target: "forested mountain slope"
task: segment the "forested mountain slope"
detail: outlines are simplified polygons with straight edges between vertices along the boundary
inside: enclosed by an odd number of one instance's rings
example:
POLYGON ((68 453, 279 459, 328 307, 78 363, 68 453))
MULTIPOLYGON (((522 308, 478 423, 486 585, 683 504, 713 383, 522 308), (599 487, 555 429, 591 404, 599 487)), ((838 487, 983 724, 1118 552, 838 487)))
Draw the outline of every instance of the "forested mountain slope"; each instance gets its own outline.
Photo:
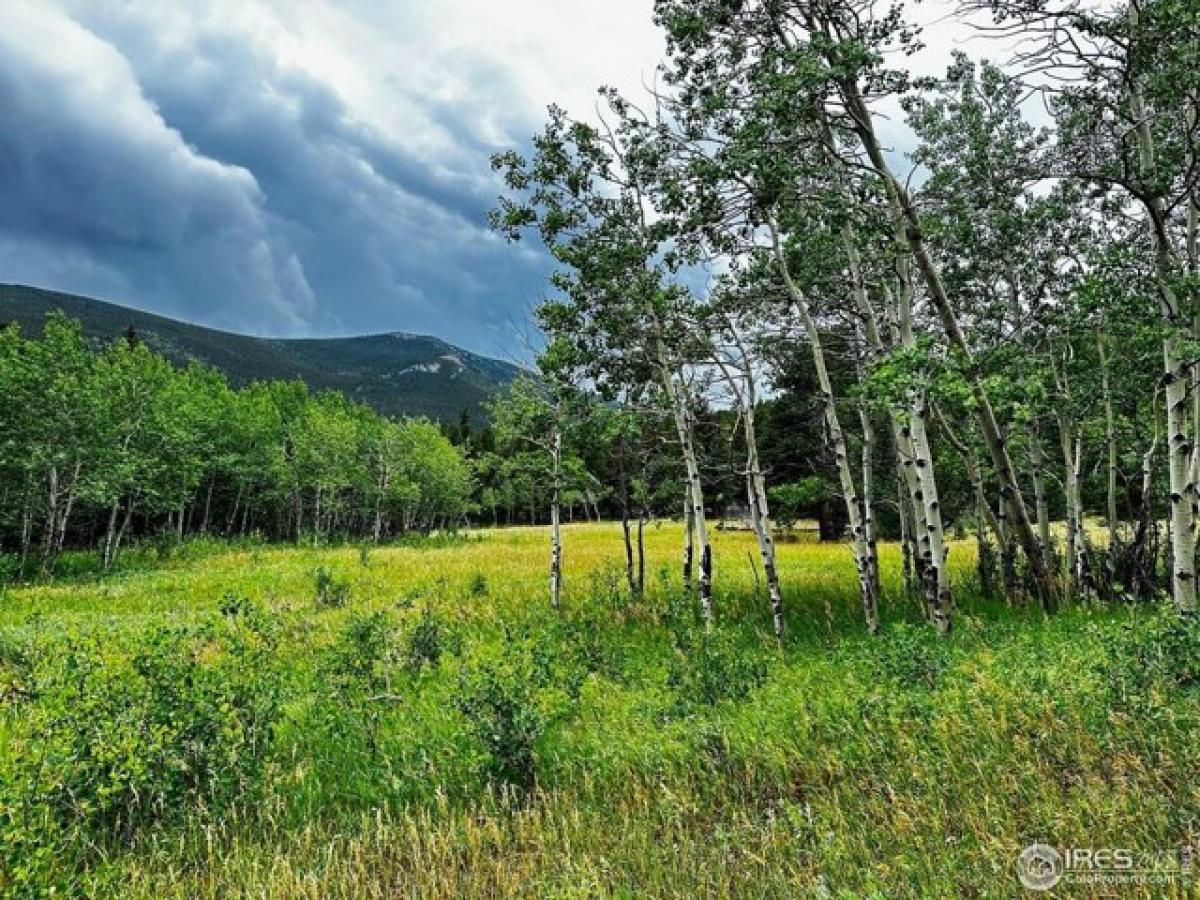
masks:
POLYGON ((141 340, 176 363, 199 362, 221 370, 238 386, 257 379, 302 379, 312 390, 337 389, 387 415, 423 415, 443 421, 457 421, 465 409, 477 421, 483 416, 481 403, 513 379, 518 370, 513 364, 472 354, 432 336, 394 333, 345 338, 279 339, 252 337, 202 327, 86 297, 18 285, 0 284, 0 323, 16 321, 27 335, 39 334, 46 316, 56 309, 81 322, 86 337, 102 344, 133 329, 141 340))

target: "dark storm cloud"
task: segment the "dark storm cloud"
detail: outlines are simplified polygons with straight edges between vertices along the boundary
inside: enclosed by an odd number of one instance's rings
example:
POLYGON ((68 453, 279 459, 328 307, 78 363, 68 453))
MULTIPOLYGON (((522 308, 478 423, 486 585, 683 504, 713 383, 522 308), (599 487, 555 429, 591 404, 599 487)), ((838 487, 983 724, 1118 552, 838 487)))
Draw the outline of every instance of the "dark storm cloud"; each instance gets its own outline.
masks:
POLYGON ((485 213, 497 193, 486 159, 498 146, 475 127, 485 112, 478 104, 505 103, 506 84, 497 72, 480 72, 488 91, 459 102, 425 103, 420 96, 402 96, 406 108, 416 110, 414 129, 436 125, 446 143, 436 155, 420 154, 353 116, 333 90, 293 68, 283 68, 260 47, 234 35, 197 32, 186 39, 159 43, 150 25, 103 10, 93 15, 47 14, 40 28, 62 41, 53 55, 15 40, 0 49, 0 277, 93 294, 220 327, 276 334, 330 334, 400 329, 435 333, 485 353, 512 346, 511 331, 545 283, 546 260, 506 245, 486 230, 485 213), (83 57, 64 65, 62 50, 83 57))

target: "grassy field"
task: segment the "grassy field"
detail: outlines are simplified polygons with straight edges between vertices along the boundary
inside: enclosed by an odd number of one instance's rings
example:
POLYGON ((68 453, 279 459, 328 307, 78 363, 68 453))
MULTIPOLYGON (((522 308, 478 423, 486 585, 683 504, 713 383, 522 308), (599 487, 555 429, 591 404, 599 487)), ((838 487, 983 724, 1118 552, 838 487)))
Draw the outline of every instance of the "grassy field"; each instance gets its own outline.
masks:
MULTIPOLYGON (((939 642, 900 590, 896 547, 884 548, 885 633, 863 635, 849 548, 800 541, 779 547, 790 629, 786 648, 774 646, 766 603, 756 594, 751 535, 720 531, 716 537, 718 629, 706 635, 678 586, 679 527, 666 523, 648 529, 648 595, 636 602, 624 589, 619 528, 610 524, 567 527, 565 608, 546 608, 547 535, 534 529, 499 530, 412 546, 312 549, 187 544, 161 560, 151 550, 130 555, 122 572, 100 579, 84 571, 55 583, 7 588, 0 596, 0 885, 11 896, 51 893, 133 897, 653 897, 1009 897, 1020 893, 1015 856, 1030 842, 1164 854, 1200 843, 1200 666, 1198 633, 1149 608, 1070 608, 1050 620, 1031 608, 1011 609, 975 596, 969 543, 952 549, 960 609, 954 636, 939 642)), ((1178 881, 1125 888, 1146 897, 1190 890, 1178 881)), ((1057 894, 1102 895, 1110 888, 1063 884, 1057 894)))

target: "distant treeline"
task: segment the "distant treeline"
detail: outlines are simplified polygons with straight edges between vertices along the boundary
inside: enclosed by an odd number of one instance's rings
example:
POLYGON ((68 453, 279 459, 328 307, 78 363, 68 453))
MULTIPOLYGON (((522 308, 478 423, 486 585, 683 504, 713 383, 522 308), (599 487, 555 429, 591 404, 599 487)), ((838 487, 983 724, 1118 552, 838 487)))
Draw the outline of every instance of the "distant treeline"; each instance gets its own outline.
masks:
POLYGON ((88 347, 76 322, 55 314, 39 339, 23 338, 15 326, 0 330, 0 548, 19 557, 21 570, 51 572, 60 553, 69 546, 98 547, 105 569, 113 565, 122 547, 133 535, 259 534, 272 539, 321 538, 332 534, 374 538, 458 526, 471 504, 474 483, 470 463, 438 426, 424 419, 393 421, 334 392, 312 395, 302 382, 257 382, 235 391, 219 372, 196 365, 179 369, 141 343, 133 332, 97 352, 88 347))

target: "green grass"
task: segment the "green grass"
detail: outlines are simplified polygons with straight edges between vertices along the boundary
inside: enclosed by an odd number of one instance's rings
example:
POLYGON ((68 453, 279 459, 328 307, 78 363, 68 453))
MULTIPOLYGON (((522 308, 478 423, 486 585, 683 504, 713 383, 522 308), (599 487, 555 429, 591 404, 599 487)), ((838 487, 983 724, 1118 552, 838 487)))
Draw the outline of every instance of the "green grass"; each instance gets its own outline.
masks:
MULTIPOLYGON (((278 677, 280 711, 261 762, 241 800, 181 802, 120 839, 66 816, 41 830, 13 831, 23 760, 39 743, 32 730, 49 698, 9 700, 0 729, 0 769, 12 840, 58 842, 20 891, 57 884, 70 893, 140 897, 653 896, 1009 897, 1019 893, 1015 856, 1029 842, 1167 852, 1200 841, 1200 731, 1192 632, 1176 634, 1153 609, 1071 607, 1052 619, 972 596, 970 546, 956 543, 951 554, 960 606, 955 634, 941 642, 920 623, 919 609, 899 596, 897 548, 884 547, 885 630, 877 639, 863 635, 849 550, 839 545, 784 543, 780 548, 790 639, 782 651, 773 644, 765 601, 754 596, 751 535, 720 531, 716 538, 718 632, 708 640, 693 626, 676 584, 680 529, 666 524, 649 529, 649 595, 636 603, 624 592, 619 529, 611 525, 571 526, 566 537, 567 588, 562 613, 546 609, 547 536, 534 528, 485 532, 458 542, 372 549, 328 549, 195 547, 164 561, 135 556, 117 575, 7 589, 0 600, 0 630, 6 642, 60 648, 90 644, 120 674, 140 656, 158 625, 219 621, 230 596, 252 600, 274 635, 259 660, 278 677), (533 730, 532 787, 501 771, 483 725, 497 690, 533 730), (354 622, 367 642, 371 612, 392 628, 394 652, 348 675, 347 628, 354 622), (350 583, 344 607, 318 606, 313 577, 319 567, 350 583), (412 665, 413 635, 422 621, 442 652, 435 664, 412 665)), ((238 672, 240 662, 219 630, 188 645, 200 671, 238 672)), ((37 665, 55 673, 66 651, 55 650, 37 665)))

